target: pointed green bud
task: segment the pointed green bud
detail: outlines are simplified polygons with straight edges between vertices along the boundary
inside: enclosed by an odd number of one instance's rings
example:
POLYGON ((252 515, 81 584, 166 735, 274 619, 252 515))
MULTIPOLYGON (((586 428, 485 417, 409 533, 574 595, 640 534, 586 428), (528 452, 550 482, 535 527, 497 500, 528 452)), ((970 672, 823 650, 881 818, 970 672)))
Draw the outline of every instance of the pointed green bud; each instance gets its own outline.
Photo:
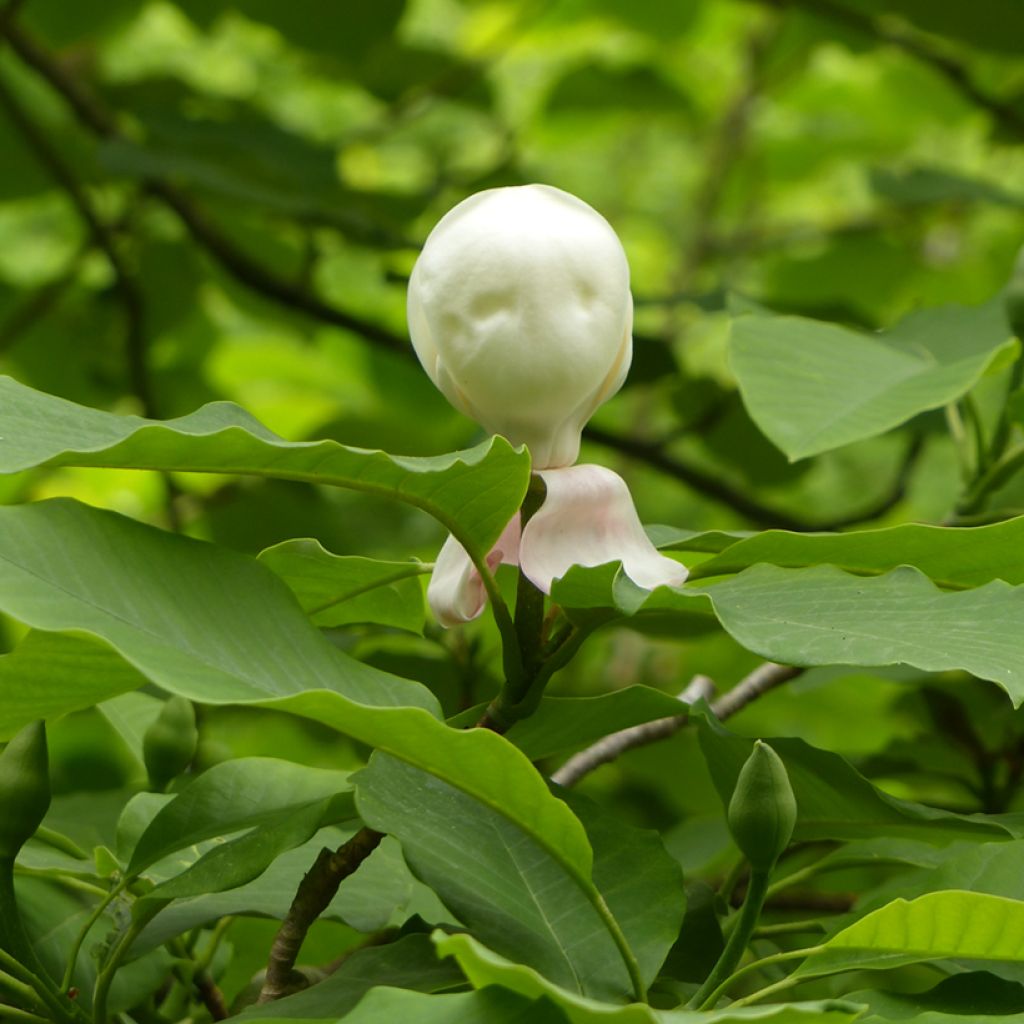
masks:
POLYGON ((156 719, 147 730, 143 739, 143 754, 145 764, 153 790, 163 792, 170 781, 185 771, 195 756, 198 740, 195 712, 192 703, 183 697, 172 697, 167 701, 156 719))
POLYGON ((758 740, 740 772, 727 812, 728 824, 735 841, 755 872, 769 872, 791 839, 797 816, 797 805, 784 763, 770 746, 758 740))
POLYGON ((1017 257, 1007 288, 1005 296, 1005 310, 1013 332, 1018 338, 1024 341, 1024 247, 1022 247, 1017 257))
POLYGON ((12 738, 0 754, 0 861, 6 860, 13 861, 24 844, 37 830, 49 808, 51 797, 47 743, 44 723, 40 719, 26 726, 12 738))

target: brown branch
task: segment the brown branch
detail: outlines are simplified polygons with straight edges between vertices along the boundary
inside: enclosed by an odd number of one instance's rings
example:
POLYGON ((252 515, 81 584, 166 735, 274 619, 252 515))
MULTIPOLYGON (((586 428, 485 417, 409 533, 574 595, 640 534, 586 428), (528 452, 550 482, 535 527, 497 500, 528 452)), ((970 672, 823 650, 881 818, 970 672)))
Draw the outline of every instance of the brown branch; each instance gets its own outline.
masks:
POLYGON ((723 721, 733 716, 762 695, 807 671, 804 667, 788 666, 766 661, 742 680, 736 687, 724 694, 712 704, 711 709, 717 719, 723 721))
MULTIPOLYGON (((670 737, 689 721, 689 710, 679 714, 644 723, 621 730, 604 737, 566 761, 551 777, 553 782, 570 788, 597 768, 615 760, 626 751, 670 737)), ((700 699, 708 699, 714 694, 714 684, 709 677, 697 674, 678 696, 680 702, 689 705, 700 699)))
POLYGON ((330 903, 342 882, 356 871, 383 839, 383 833, 364 827, 335 851, 323 849, 299 886, 290 908, 274 940, 269 959, 265 981, 258 999, 259 1004, 273 1001, 307 985, 306 979, 295 970, 296 959, 309 928, 330 903))
MULTIPOLYGON (((679 714, 630 727, 608 735, 572 757, 552 775, 552 780, 564 786, 572 786, 597 768, 613 761, 627 751, 669 738, 689 722, 689 710, 679 714)), ((770 690, 803 673, 804 668, 765 662, 747 676, 735 687, 712 704, 710 708, 717 719, 724 721, 770 690)), ((678 698, 682 703, 691 704, 700 699, 710 699, 714 692, 714 684, 708 676, 696 675, 678 698)))

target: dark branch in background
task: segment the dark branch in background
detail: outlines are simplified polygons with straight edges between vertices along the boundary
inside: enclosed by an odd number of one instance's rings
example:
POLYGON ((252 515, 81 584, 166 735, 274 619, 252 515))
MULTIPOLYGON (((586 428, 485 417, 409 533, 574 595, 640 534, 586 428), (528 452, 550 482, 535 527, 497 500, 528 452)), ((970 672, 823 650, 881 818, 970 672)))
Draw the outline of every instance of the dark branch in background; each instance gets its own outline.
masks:
POLYGON ((884 26, 870 16, 828 0, 761 0, 773 8, 798 8, 845 25, 880 42, 895 46, 930 67, 939 74, 971 103, 989 112, 1000 126, 1018 136, 1024 136, 1024 114, 1011 103, 990 95, 979 88, 963 65, 940 50, 924 37, 884 26))
POLYGON ((67 194, 94 241, 108 259, 115 276, 115 285, 124 307, 126 324, 126 351, 132 390, 139 399, 145 416, 154 417, 156 412, 146 364, 146 343, 141 289, 131 269, 119 251, 117 240, 112 231, 95 209, 84 187, 61 155, 24 109, 5 81, 0 77, 0 105, 19 131, 40 162, 67 194))
MULTIPOLYGON (((410 359, 413 353, 406 339, 382 326, 343 311, 278 276, 240 250, 178 186, 157 177, 147 181, 148 190, 174 210, 195 241, 231 276, 258 294, 296 311, 351 331, 389 351, 410 359)), ((893 488, 870 509, 839 520, 810 522, 785 511, 772 509, 702 469, 664 451, 662 446, 623 436, 592 425, 585 431, 586 438, 632 457, 673 478, 701 494, 731 508, 759 527, 788 529, 797 531, 826 530, 868 521, 888 510, 901 499, 917 453, 907 460, 893 488)), ((20 27, 11 22, 2 29, 15 52, 61 94, 83 125, 102 138, 118 138, 121 134, 114 117, 103 108, 61 64, 20 27)), ((745 111, 751 101, 746 90, 737 100, 737 109, 745 111)), ((752 43, 752 61, 756 58, 764 44, 758 36, 752 43)), ((733 134, 740 123, 745 123, 746 113, 728 131, 733 134)), ((718 203, 709 185, 707 202, 718 203)), ((702 247, 708 243, 698 229, 697 240, 702 247)))

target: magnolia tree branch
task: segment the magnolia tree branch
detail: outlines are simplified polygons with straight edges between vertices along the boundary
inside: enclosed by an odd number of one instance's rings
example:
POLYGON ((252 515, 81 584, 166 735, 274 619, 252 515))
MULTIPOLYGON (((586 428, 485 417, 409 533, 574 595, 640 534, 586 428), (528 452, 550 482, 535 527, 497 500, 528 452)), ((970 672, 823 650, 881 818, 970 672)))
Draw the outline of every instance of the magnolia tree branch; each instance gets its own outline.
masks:
MULTIPOLYGON (((571 787, 599 767, 615 760, 627 751, 669 738, 689 722, 689 709, 679 714, 630 727, 608 735, 572 757, 552 775, 552 780, 561 785, 571 787)), ((731 690, 711 704, 711 710, 719 720, 727 719, 770 690, 801 674, 806 669, 767 662, 753 671, 731 690)), ((677 697, 681 702, 689 705, 700 699, 710 700, 714 693, 714 684, 708 676, 697 675, 677 697)))
POLYGON ((365 827, 336 850, 323 849, 299 886, 290 908, 274 940, 268 962, 265 981, 258 999, 259 1003, 271 1002, 305 986, 307 980, 295 971, 296 960, 308 930, 333 899, 341 883, 356 871, 383 839, 383 834, 365 827))

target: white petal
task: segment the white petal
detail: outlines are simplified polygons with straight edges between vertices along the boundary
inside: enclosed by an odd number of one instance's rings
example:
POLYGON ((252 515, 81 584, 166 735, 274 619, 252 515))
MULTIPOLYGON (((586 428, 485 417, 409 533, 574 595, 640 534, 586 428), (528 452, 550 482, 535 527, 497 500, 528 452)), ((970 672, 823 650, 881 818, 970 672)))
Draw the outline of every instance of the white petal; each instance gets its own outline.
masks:
MULTIPOLYGON (((450 534, 438 555, 427 589, 427 600, 432 612, 440 624, 447 628, 473 620, 481 614, 486 603, 486 591, 479 573, 461 544, 450 534)), ((492 572, 502 563, 517 564, 520 536, 520 518, 517 512, 505 529, 487 557, 487 563, 492 572)))
POLYGON ((446 214, 429 236, 413 270, 408 289, 408 317, 411 339, 422 365, 448 400, 491 432, 502 434, 515 444, 527 443, 536 468, 572 465, 578 454, 581 429, 594 410, 620 387, 632 357, 632 300, 629 288, 629 268, 622 245, 608 222, 583 200, 545 184, 489 189, 466 199, 446 214))
POLYGON ((687 569, 679 563, 658 553, 644 532, 625 481, 609 469, 595 465, 580 465, 564 468, 539 471, 547 489, 545 501, 524 528, 520 546, 520 564, 525 575, 545 593, 550 593, 552 581, 564 575, 572 565, 594 566, 618 560, 631 580, 642 588, 651 589, 661 585, 679 585, 687 578, 687 569))

